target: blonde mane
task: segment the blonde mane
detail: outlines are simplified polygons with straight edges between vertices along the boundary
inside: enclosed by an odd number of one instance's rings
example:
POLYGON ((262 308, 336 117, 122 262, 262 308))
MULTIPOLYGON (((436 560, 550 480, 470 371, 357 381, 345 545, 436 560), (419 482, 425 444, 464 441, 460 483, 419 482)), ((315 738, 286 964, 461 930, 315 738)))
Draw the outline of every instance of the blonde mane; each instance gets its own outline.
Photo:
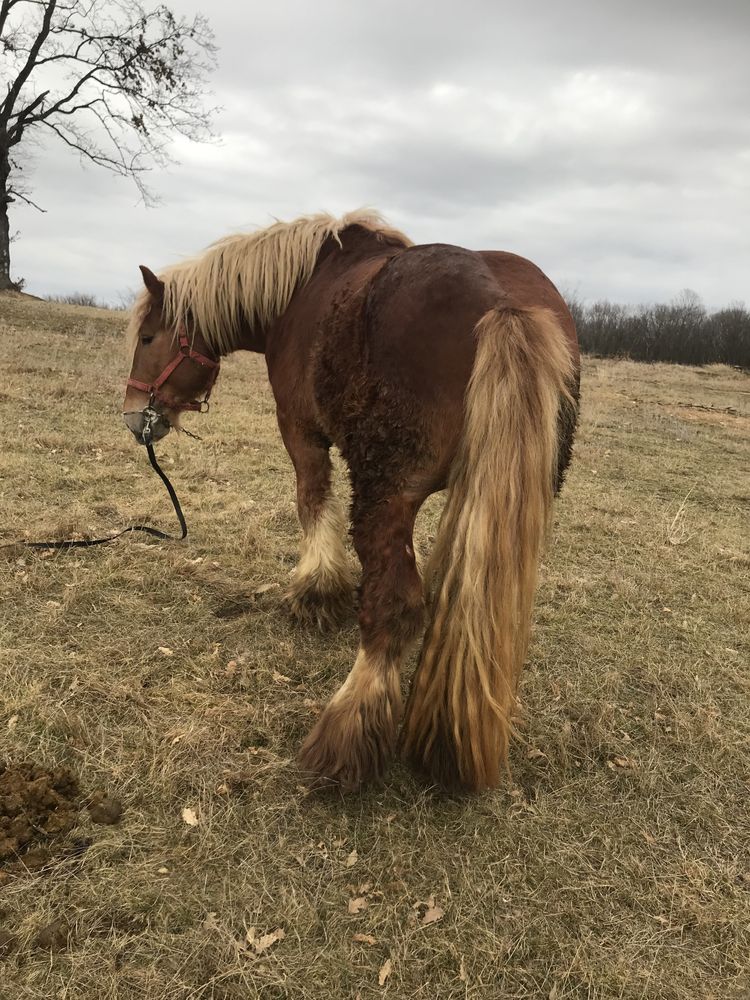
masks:
MULTIPOLYGON (((349 226, 358 225, 370 230, 384 243, 407 247, 412 243, 403 233, 388 226, 378 213, 361 209, 337 218, 325 213, 301 217, 291 222, 279 222, 259 231, 228 236, 211 245, 204 253, 164 269, 159 276, 165 283, 164 320, 170 328, 185 320, 188 314, 211 348, 221 355, 234 349, 243 324, 263 328, 283 313, 297 288, 309 281, 323 243, 329 236, 341 244, 340 233, 349 226)), ((144 289, 137 298, 132 311, 129 327, 131 337, 135 336, 151 305, 150 293, 144 289)))

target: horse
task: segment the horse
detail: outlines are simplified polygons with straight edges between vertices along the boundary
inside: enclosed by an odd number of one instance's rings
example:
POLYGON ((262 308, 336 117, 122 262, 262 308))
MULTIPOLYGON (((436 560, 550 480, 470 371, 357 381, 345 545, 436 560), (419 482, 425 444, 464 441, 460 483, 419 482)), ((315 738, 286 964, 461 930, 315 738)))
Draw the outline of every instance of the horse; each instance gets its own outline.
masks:
POLYGON ((555 286, 535 264, 510 252, 470 250, 447 244, 416 245, 372 211, 358 211, 339 217, 321 213, 220 239, 202 254, 155 273, 141 265, 143 284, 128 325, 135 349, 124 404, 124 420, 140 444, 165 436, 184 410, 204 410, 222 357, 239 349, 264 353, 282 439, 296 472, 297 508, 302 531, 300 557, 285 598, 296 618, 323 626, 337 622, 351 600, 355 583, 345 549, 346 519, 332 492, 330 449, 335 444, 348 466, 351 485, 351 536, 362 570, 358 602, 359 648, 353 666, 302 744, 298 762, 314 785, 331 784, 349 792, 372 780, 380 783, 399 743, 405 760, 446 789, 478 791, 497 787, 508 769, 508 752, 518 710, 517 685, 527 651, 539 560, 549 532, 552 504, 569 463, 577 418, 580 363, 574 321, 555 286), (412 539, 415 517, 428 495, 444 490, 448 493, 423 582, 412 539), (425 633, 405 709, 402 705, 400 672, 408 653, 425 633))

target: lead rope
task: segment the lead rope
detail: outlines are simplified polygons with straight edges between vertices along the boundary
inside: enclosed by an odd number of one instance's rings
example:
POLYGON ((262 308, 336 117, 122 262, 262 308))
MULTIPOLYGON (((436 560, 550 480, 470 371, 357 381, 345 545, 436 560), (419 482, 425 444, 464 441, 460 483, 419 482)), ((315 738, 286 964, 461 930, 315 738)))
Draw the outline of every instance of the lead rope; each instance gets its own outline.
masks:
POLYGON ((188 533, 187 524, 174 488, 169 479, 157 462, 151 441, 152 427, 159 415, 149 406, 144 412, 145 421, 143 436, 150 464, 164 483, 171 500, 181 528, 181 534, 176 536, 147 525, 138 524, 129 526, 113 535, 96 539, 78 540, 28 541, 22 540, 18 542, 3 544, 0 548, 11 548, 17 545, 37 549, 58 549, 81 548, 109 543, 129 532, 139 531, 160 539, 178 541, 185 539, 188 533))

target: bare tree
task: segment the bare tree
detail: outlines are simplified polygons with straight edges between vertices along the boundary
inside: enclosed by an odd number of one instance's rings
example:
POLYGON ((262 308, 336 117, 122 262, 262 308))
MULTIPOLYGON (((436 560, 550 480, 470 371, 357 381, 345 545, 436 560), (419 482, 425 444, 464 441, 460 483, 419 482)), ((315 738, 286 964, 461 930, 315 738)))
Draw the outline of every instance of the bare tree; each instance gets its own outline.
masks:
POLYGON ((145 200, 150 200, 145 176, 150 167, 169 161, 168 145, 177 135, 200 141, 211 137, 211 110, 204 105, 206 79, 215 62, 213 35, 202 14, 191 20, 177 17, 163 4, 147 11, 137 0, 0 0, 0 235, 0 290, 14 287, 10 277, 10 235, 8 207, 16 199, 38 208, 31 196, 28 180, 22 177, 21 145, 32 135, 55 137, 87 161, 134 180, 145 200))

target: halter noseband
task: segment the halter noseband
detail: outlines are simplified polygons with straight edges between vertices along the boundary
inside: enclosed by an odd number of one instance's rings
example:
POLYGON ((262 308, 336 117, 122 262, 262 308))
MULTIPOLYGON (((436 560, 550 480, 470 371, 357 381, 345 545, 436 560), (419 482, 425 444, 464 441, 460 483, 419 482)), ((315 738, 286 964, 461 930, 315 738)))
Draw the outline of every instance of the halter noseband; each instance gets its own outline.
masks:
POLYGON ((179 348, 178 352, 167 365, 158 377, 150 384, 139 381, 131 377, 127 381, 127 385, 148 394, 151 402, 158 400, 173 410, 183 410, 203 412, 207 412, 209 408, 209 397, 219 371, 220 362, 202 355, 191 347, 183 324, 181 324, 178 332, 179 348), (168 399, 160 392, 161 388, 181 362, 187 359, 211 370, 210 377, 203 400, 176 404, 168 399))

